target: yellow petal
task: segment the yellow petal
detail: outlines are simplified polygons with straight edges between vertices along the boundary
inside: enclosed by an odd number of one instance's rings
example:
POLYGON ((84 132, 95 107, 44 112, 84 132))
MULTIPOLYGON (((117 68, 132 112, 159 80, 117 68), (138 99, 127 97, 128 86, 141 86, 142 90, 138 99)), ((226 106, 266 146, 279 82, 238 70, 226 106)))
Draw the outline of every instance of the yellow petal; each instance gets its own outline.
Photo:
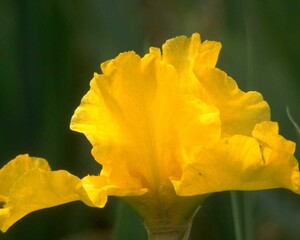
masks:
POLYGON ((39 158, 29 157, 28 154, 23 154, 25 155, 20 155, 15 158, 5 165, 0 171, 0 200, 1 202, 5 202, 11 188, 18 179, 25 173, 30 170, 34 168, 38 168, 46 170, 50 170, 50 168, 46 160, 39 158))
POLYGON ((260 94, 256 92, 250 92, 246 93, 240 90, 233 79, 229 77, 223 72, 215 68, 221 46, 219 42, 205 41, 202 45, 198 34, 193 34, 191 38, 183 36, 177 37, 167 41, 163 46, 163 61, 174 66, 180 77, 180 83, 181 87, 184 92, 192 93, 208 104, 214 106, 219 109, 222 123, 222 135, 226 136, 234 134, 245 134, 250 136, 253 128, 255 124, 270 119, 269 107, 260 94))
POLYGON ((177 123, 176 128, 179 140, 184 148, 208 145, 215 142, 219 140, 221 132, 221 123, 219 114, 219 110, 213 106, 209 105, 197 98, 189 96, 186 96, 185 101, 181 106, 178 106, 178 113, 176 116, 176 120, 173 121, 177 123))
POLYGON ((154 133, 153 128, 154 123, 151 118, 157 85, 157 78, 176 79, 175 71, 167 66, 163 66, 159 63, 160 57, 160 52, 152 48, 151 53, 142 59, 133 52, 129 52, 121 54, 115 59, 102 64, 102 68, 103 74, 95 76, 91 83, 91 90, 83 100, 79 108, 76 110, 71 123, 71 129, 82 132, 87 136, 93 145, 93 155, 97 161, 104 165, 100 174, 109 178, 109 184, 121 187, 130 191, 135 188, 136 190, 153 185, 156 178, 159 179, 160 174, 158 166, 153 168, 152 165, 160 164, 155 159, 154 133), (106 119, 111 119, 108 121, 103 121, 106 119), (154 168, 156 172, 154 177, 154 168))
POLYGON ((141 58, 133 52, 122 53, 116 58, 101 65, 103 74, 95 76, 91 83, 91 89, 83 99, 80 105, 75 112, 71 122, 71 129, 84 133, 93 145, 92 153, 96 160, 104 166, 100 175, 106 177, 109 185, 115 189, 114 194, 133 194, 135 188, 136 193, 148 189, 159 189, 160 184, 171 175, 177 176, 181 174, 182 159, 175 160, 182 148, 190 149, 198 145, 207 144, 217 141, 220 136, 221 123, 218 109, 213 106, 207 104, 196 97, 186 92, 174 67, 162 61, 160 51, 155 48, 151 48, 150 53, 141 58))
POLYGON ((288 188, 292 190, 297 193, 300 193, 300 174, 298 168, 298 162, 294 155, 296 145, 294 142, 287 140, 279 134, 279 130, 278 123, 269 121, 266 121, 256 125, 252 133, 254 137, 259 140, 262 153, 264 161, 267 163, 273 162, 278 165, 278 168, 282 167, 280 174, 282 177, 291 178, 291 184, 288 188), (281 161, 277 159, 282 159, 283 162, 285 158, 285 164, 289 164, 289 168, 284 168, 281 161), (289 169, 293 169, 292 175, 290 174, 289 169))
POLYGON ((294 142, 287 140, 283 137, 279 135, 279 130, 278 123, 269 121, 264 121, 263 123, 257 124, 252 132, 252 135, 266 145, 273 149, 277 150, 284 151, 292 155, 295 151, 296 145, 294 142))
POLYGON ((167 41, 162 47, 163 51, 163 61, 174 66, 180 78, 180 82, 181 88, 184 92, 193 93, 198 93, 199 89, 199 83, 193 72, 194 66, 197 65, 198 67, 198 71, 203 70, 208 67, 215 67, 221 46, 220 44, 216 42, 206 41, 201 45, 200 34, 195 33, 189 38, 182 36, 176 37, 167 41))
POLYGON ((221 47, 221 43, 210 41, 206 41, 201 44, 200 35, 195 32, 190 38, 183 36, 176 37, 167 41, 162 47, 163 51, 163 61, 174 66, 179 73, 183 74, 187 71, 192 70, 195 65, 199 66, 203 69, 208 67, 211 68, 215 67, 221 47))
POLYGON ((9 190, 7 185, 1 185, 0 188, 1 193, 5 196, 5 204, 0 210, 0 229, 4 232, 14 223, 31 212, 41 209, 55 206, 69 202, 80 200, 90 206, 99 207, 103 207, 108 199, 105 191, 98 190, 98 198, 90 198, 91 194, 89 188, 85 188, 79 178, 63 170, 57 171, 51 171, 44 159, 36 158, 31 158, 27 155, 20 155, 15 159, 8 163, 5 167, 1 169, 1 173, 0 177, 2 182, 3 182, 2 176, 12 176, 12 178, 5 178, 9 183, 9 190))
POLYGON ((228 190, 257 190, 275 188, 287 188, 295 192, 300 193, 300 175, 297 162, 294 156, 283 151, 279 151, 275 149, 268 149, 268 156, 264 151, 257 140, 253 138, 245 136, 235 135, 235 136, 224 139, 213 148, 207 148, 199 149, 192 162, 186 165, 181 179, 173 179, 173 183, 177 193, 182 196, 188 196, 228 190))
POLYGON ((111 143, 117 144, 122 141, 122 137, 120 135, 120 131, 112 116, 107 110, 101 91, 98 86, 96 81, 99 77, 98 74, 93 74, 95 75, 93 79, 90 84, 91 88, 81 101, 80 107, 76 109, 76 110, 72 118, 71 125, 70 124, 71 129, 80 132, 84 132, 86 136, 93 145, 100 140, 105 145, 111 143))
POLYGON ((166 41, 162 48, 163 50, 163 61, 169 64, 173 65, 180 74, 185 72, 191 70, 191 68, 194 64, 194 62, 198 54, 199 49, 201 45, 200 35, 198 34, 193 34, 191 38, 187 38, 186 36, 180 36, 166 41))
POLYGON ((221 50, 221 44, 218 42, 210 41, 206 41, 202 43, 198 51, 198 54, 195 60, 195 62, 193 68, 196 67, 198 72, 200 72, 204 70, 206 68, 214 68, 217 62, 220 50, 221 50))
MULTIPOLYGON (((97 202, 98 199, 101 199, 101 195, 104 189, 107 195, 122 196, 132 195, 137 196, 142 195, 147 192, 148 192, 148 189, 138 189, 140 190, 132 189, 130 192, 130 189, 120 188, 120 186, 108 184, 106 179, 102 176, 87 176, 82 179, 82 181, 83 185, 89 196, 89 198, 93 200, 93 202, 97 202)), ((126 181, 125 178, 124 181, 126 181)))
POLYGON ((228 136, 236 134, 239 134, 251 136, 251 133, 255 125, 260 122, 265 121, 270 119, 270 110, 268 104, 263 99, 262 95, 259 93, 254 91, 244 92, 239 89, 235 81, 224 72, 215 68, 208 68, 203 71, 195 69, 196 73, 201 85, 201 91, 200 98, 207 103, 214 106, 219 109, 222 123, 222 136, 228 136))

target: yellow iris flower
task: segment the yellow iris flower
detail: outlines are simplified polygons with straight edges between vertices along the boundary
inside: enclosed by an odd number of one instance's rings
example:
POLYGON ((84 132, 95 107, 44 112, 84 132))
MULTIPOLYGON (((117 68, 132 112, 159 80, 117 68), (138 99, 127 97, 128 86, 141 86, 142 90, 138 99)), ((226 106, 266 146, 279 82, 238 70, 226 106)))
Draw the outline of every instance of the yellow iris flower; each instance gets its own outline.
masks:
POLYGON ((73 115, 70 125, 71 129, 85 134, 92 145, 92 155, 102 168, 98 176, 88 176, 81 179, 63 170, 52 171, 45 160, 24 155, 19 155, 0 170, 0 202, 4 203, 0 211, 0 230, 5 231, 18 220, 33 211, 73 201, 80 200, 89 206, 104 207, 108 196, 120 196, 139 213, 150 230, 162 226, 171 227, 185 225, 206 196, 214 192, 230 190, 255 190, 275 188, 286 188, 300 194, 300 175, 296 158, 294 156, 295 144, 279 135, 277 123, 270 121, 270 110, 260 93, 254 91, 244 92, 239 89, 235 81, 224 72, 215 67, 221 47, 220 43, 209 41, 201 42, 199 34, 194 34, 189 38, 182 36, 168 40, 162 47, 162 52, 157 48, 153 48, 142 58, 133 52, 122 53, 115 58, 101 64, 102 74, 95 74, 90 84, 90 89, 73 115))

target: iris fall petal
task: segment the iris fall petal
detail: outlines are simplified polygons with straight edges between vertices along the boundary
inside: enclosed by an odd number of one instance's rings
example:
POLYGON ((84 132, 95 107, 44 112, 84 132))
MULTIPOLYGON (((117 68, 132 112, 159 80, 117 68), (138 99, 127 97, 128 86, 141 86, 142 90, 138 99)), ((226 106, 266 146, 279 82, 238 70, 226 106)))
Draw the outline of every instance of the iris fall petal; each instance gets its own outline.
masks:
POLYGON ((27 155, 19 155, 0 170, 1 188, 1 195, 2 207, 0 210, 0 229, 4 232, 15 222, 29 213, 41 209, 55 206, 74 201, 80 200, 89 206, 98 207, 103 207, 106 202, 107 197, 104 191, 98 193, 97 198, 91 198, 93 189, 89 188, 77 177, 63 170, 55 171, 51 171, 46 161, 40 158, 32 158, 27 155))

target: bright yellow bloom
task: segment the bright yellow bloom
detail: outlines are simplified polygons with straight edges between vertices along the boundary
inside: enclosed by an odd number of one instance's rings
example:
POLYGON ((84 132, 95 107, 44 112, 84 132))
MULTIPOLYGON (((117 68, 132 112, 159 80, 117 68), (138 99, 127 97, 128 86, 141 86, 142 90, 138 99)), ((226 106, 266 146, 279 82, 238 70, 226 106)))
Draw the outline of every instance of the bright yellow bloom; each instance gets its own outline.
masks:
POLYGON ((90 84, 91 88, 81 101, 72 118, 71 129, 85 134, 92 145, 92 153, 95 159, 103 167, 98 176, 90 176, 80 179, 65 171, 51 171, 45 160, 21 155, 0 170, 0 200, 5 204, 0 211, 0 227, 4 232, 16 221, 32 211, 72 201, 79 200, 90 206, 103 207, 109 195, 121 197, 132 206, 144 219, 149 228, 154 228, 162 224, 166 226, 184 225, 191 217, 196 209, 206 196, 214 192, 229 190, 255 190, 275 188, 286 188, 300 194, 300 175, 297 162, 294 156, 295 144, 278 135, 278 125, 270 120, 270 113, 268 105, 263 99, 260 93, 252 91, 246 93, 240 90, 235 81, 215 66, 221 46, 218 42, 205 41, 201 43, 199 34, 193 34, 191 38, 182 36, 167 41, 163 46, 163 54, 158 48, 153 48, 142 58, 133 52, 122 53, 114 59, 101 64, 102 74, 95 74, 90 84))

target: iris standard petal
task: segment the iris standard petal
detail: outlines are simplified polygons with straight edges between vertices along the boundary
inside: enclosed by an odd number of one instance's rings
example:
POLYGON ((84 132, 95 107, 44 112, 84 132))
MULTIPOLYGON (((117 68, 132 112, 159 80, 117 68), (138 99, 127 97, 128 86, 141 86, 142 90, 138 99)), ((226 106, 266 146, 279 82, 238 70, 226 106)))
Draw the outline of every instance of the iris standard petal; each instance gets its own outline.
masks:
MULTIPOLYGON (((179 74, 179 75, 183 75, 187 72, 192 70, 195 65, 202 69, 215 67, 221 47, 221 44, 218 42, 210 41, 206 41, 201 44, 200 34, 194 33, 190 38, 183 36, 176 37, 167 41, 162 47, 163 51, 163 61, 175 67, 179 74)), ((185 79, 187 81, 189 80, 185 79)))
POLYGON ((226 136, 234 134, 242 134, 251 135, 251 132, 256 123, 270 119, 270 111, 268 105, 263 99, 260 93, 252 91, 246 93, 240 90, 235 82, 232 78, 228 77, 226 73, 216 68, 215 67, 221 47, 221 43, 210 41, 206 41, 202 43, 198 34, 194 34, 189 38, 183 36, 177 37, 167 41, 163 46, 163 61, 174 66, 180 77, 180 81, 181 87, 185 92, 192 93, 206 103, 219 109, 222 123, 222 135, 226 136))
POLYGON ((183 160, 180 156, 180 151, 184 148, 188 151, 198 145, 209 144, 218 140, 220 136, 221 123, 218 109, 213 106, 207 104, 200 99, 186 91, 181 82, 179 74, 173 66, 162 61, 160 50, 152 47, 150 53, 141 58, 133 52, 128 52, 121 54, 116 58, 101 65, 103 74, 95 76, 91 83, 91 89, 83 99, 81 104, 75 112, 71 122, 71 129, 84 133, 93 145, 92 153, 96 160, 104 166, 100 175, 108 178, 108 184, 123 190, 122 196, 127 190, 132 195, 133 189, 139 191, 145 188, 152 189, 159 189, 160 185, 170 176, 181 175, 183 160))
POLYGON ((182 91, 186 93, 191 93, 199 98, 200 84, 199 80, 194 72, 194 67, 197 66, 198 73, 202 73, 206 68, 214 68, 216 64, 221 47, 221 43, 210 41, 206 41, 201 44, 200 35, 195 33, 189 38, 185 36, 180 36, 169 40, 162 46, 163 52, 163 61, 173 66, 176 70, 178 74, 180 79, 179 83, 182 91))
POLYGON ((244 92, 239 89, 235 81, 224 72, 216 68, 207 68, 203 71, 199 72, 196 65, 195 68, 195 72, 200 83, 201 87, 201 93, 199 97, 205 102, 214 106, 219 109, 222 126, 222 136, 226 137, 235 134, 240 134, 250 136, 253 129, 256 124, 270 119, 270 110, 268 105, 260 93, 254 91, 244 92))

